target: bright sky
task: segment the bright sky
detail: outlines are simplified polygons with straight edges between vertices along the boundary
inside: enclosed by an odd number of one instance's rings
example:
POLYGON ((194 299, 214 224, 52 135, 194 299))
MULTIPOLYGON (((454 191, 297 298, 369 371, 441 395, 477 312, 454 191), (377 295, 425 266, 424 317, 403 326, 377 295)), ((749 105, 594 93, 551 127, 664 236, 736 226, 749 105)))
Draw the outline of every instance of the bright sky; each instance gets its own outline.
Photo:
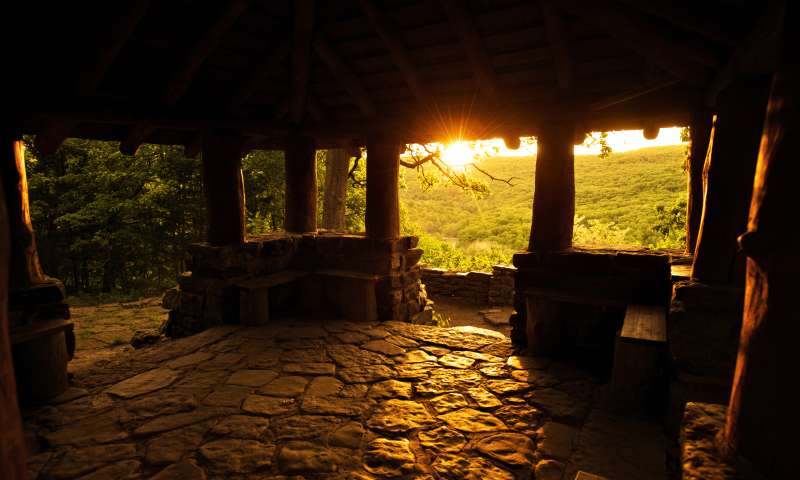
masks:
MULTIPOLYGON (((522 139, 520 148, 516 150, 508 150, 501 139, 480 140, 473 142, 456 142, 445 145, 442 154, 442 160, 452 166, 459 166, 474 162, 486 154, 504 156, 530 156, 536 154, 536 146, 535 139, 529 137, 522 139)), ((642 130, 608 131, 607 143, 615 153, 655 146, 677 145, 682 143, 680 139, 680 127, 661 128, 657 138, 650 140, 644 138, 642 130)), ((591 145, 576 145, 574 151, 576 155, 600 154, 600 145, 595 143, 591 145)), ((438 148, 439 144, 432 144, 431 147, 438 148)), ((595 137, 599 137, 599 132, 594 132, 595 137)))

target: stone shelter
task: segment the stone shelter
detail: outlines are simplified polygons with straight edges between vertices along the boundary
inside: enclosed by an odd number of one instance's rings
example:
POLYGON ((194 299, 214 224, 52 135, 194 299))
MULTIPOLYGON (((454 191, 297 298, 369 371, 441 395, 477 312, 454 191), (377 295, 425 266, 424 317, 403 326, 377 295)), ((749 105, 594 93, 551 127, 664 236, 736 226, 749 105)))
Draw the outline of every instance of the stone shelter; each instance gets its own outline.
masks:
MULTIPOLYGON (((591 422, 588 405, 596 386, 552 358, 605 331, 613 357, 610 396, 632 411, 645 395, 658 394, 678 419, 682 478, 794 478, 800 470, 793 435, 800 429, 790 385, 800 325, 794 299, 800 262, 791 159, 798 152, 797 79, 798 5, 785 1, 505 0, 403 0, 154 2, 133 0, 95 3, 18 2, 7 10, 4 49, 8 63, 0 129, 0 253, 0 479, 49 478, 349 478, 592 478, 603 466, 576 455, 572 434, 591 422), (119 141, 122 154, 133 154, 143 142, 184 146, 188 156, 201 155, 208 238, 191 249, 192 265, 170 297, 169 335, 179 338, 75 375, 84 393, 71 398, 66 368, 75 343, 63 286, 40 269, 29 211, 22 134, 33 134, 38 151, 52 154, 68 136, 119 141), (403 144, 500 136, 511 149, 529 134, 538 139, 530 245, 515 256, 512 341, 477 329, 417 325, 429 312, 418 264, 422 255, 415 238, 400 235, 398 177, 403 144), (640 128, 649 139, 673 125, 689 125, 692 139, 688 163, 687 249, 692 272, 682 275, 662 253, 579 249, 572 245, 575 194, 573 146, 588 132, 640 128), (365 234, 330 234, 317 231, 316 149, 367 150, 365 234), (241 157, 253 148, 285 151, 285 232, 257 238, 246 237, 241 157), (19 406, 38 405, 34 438, 24 437, 19 406), (651 388, 657 375, 670 378, 669 391, 651 388), (276 317, 287 308, 297 319, 291 323, 276 317)), ((614 455, 637 449, 619 445, 614 455)))

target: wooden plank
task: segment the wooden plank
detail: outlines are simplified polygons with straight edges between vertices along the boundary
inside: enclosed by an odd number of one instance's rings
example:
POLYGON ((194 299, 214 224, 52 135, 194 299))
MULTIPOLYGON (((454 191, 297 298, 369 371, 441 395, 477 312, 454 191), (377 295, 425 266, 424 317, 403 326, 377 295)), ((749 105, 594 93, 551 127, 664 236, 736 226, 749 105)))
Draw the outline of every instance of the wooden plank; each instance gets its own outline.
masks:
POLYGON ((325 270, 321 270, 313 272, 317 275, 336 277, 361 280, 368 281, 376 281, 380 279, 380 275, 368 274, 359 272, 340 270, 330 269, 325 270))
POLYGON ((291 121, 296 124, 300 123, 306 108, 311 64, 312 38, 314 23, 314 0, 309 0, 295 0, 293 39, 291 57, 291 94, 289 102, 289 113, 291 121))
POLYGON ((602 306, 618 306, 622 307, 627 305, 629 300, 627 295, 621 292, 609 291, 579 291, 563 289, 529 288, 523 291, 525 296, 545 298, 552 301, 602 306))
POLYGON ((629 304, 627 307, 623 326, 620 335, 621 338, 654 342, 666 342, 666 311, 664 306, 657 305, 629 304))
POLYGON ((566 36, 566 30, 564 27, 561 16, 557 13, 552 0, 540 0, 541 7, 545 22, 546 31, 556 69, 558 76, 559 89, 563 92, 568 92, 572 89, 573 83, 573 70, 568 48, 568 42, 566 36))
POLYGON ((12 345, 20 344, 52 334, 61 331, 73 328, 73 322, 68 319, 53 319, 45 321, 37 321, 29 325, 13 329, 11 332, 11 341, 12 345))
POLYGON ((239 288, 253 290, 268 288, 278 285, 288 283, 308 275, 308 272, 296 270, 287 270, 264 276, 257 277, 236 283, 239 288))

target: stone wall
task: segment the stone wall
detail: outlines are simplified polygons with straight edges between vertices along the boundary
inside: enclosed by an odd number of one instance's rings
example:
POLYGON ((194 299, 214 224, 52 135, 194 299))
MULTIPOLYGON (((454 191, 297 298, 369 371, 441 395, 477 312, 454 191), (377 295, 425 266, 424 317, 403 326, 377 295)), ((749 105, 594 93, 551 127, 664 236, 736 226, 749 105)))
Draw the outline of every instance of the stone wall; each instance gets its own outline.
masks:
MULTIPOLYGON (((204 243, 192 245, 189 250, 191 258, 188 271, 180 276, 177 287, 167 292, 164 297, 164 307, 171 311, 164 332, 170 336, 183 336, 198 332, 214 325, 239 323, 239 285, 246 281, 284 272, 299 272, 308 274, 303 282, 315 282, 315 272, 337 272, 368 275, 375 278, 375 294, 379 320, 419 321, 430 314, 424 288, 420 280, 420 268, 417 264, 423 252, 417 248, 418 238, 410 236, 392 240, 375 240, 357 235, 320 234, 303 235, 279 234, 249 238, 241 245, 213 246, 204 243)), ((319 304, 318 299, 305 298, 314 288, 306 288, 309 283, 300 283, 292 290, 302 298, 294 298, 292 307, 299 313, 306 313, 308 306, 319 304)))
POLYGON ((470 272, 452 272, 435 268, 422 268, 422 280, 429 295, 460 298, 481 305, 511 305, 513 300, 513 280, 516 268, 508 266, 495 265, 492 273, 474 271, 470 272))

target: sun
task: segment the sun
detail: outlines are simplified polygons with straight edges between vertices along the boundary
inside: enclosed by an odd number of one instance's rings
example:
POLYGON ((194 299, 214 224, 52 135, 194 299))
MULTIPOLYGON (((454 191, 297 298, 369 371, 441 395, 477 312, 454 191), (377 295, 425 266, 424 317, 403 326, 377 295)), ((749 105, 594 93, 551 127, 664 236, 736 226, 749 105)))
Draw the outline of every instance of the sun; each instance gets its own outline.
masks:
POLYGON ((459 141, 453 142, 445 146, 441 154, 441 160, 450 167, 457 168, 461 167, 462 168, 468 164, 473 163, 474 159, 474 153, 467 142, 459 141))

